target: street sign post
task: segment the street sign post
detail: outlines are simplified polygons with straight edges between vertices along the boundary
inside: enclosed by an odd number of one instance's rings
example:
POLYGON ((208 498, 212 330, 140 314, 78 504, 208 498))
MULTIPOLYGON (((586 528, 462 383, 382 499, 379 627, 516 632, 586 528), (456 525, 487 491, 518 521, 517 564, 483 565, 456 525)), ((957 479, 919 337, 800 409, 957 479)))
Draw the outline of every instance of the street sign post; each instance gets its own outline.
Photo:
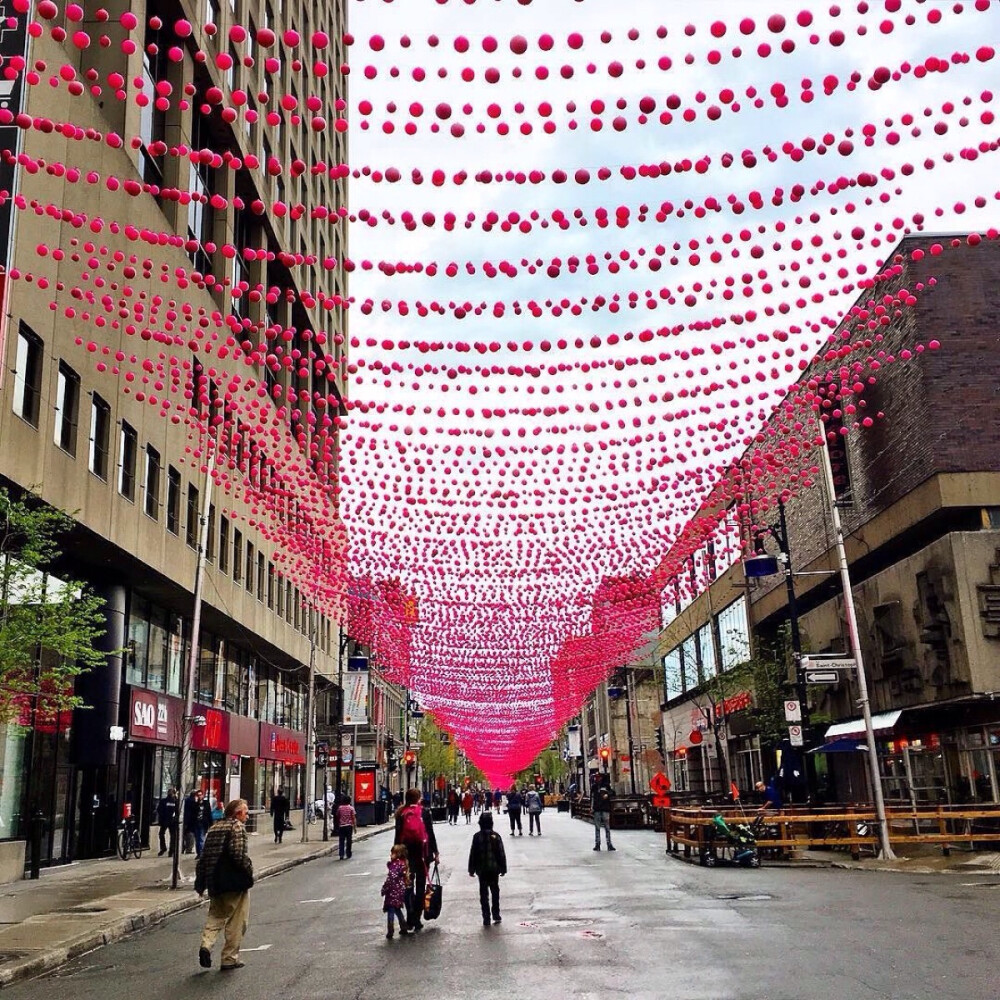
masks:
POLYGON ((827 670, 807 670, 805 673, 805 680, 806 684, 833 684, 838 682, 841 676, 839 672, 835 670, 827 670))
POLYGON ((831 656, 811 654, 807 656, 802 656, 800 661, 802 669, 845 670, 856 670, 856 659, 835 655, 831 656))
POLYGON ((784 702, 785 721, 792 723, 802 722, 801 703, 797 700, 789 699, 784 702))
POLYGON ((803 739, 802 726, 797 724, 788 725, 789 739, 791 746, 799 747, 803 746, 803 739))

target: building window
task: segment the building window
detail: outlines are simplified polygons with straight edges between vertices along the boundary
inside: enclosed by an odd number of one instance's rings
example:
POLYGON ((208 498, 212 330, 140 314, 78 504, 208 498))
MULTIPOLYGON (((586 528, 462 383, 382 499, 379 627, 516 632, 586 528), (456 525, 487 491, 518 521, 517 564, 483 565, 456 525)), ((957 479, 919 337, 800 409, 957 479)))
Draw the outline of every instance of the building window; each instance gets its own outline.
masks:
POLYGON ((189 547, 196 548, 198 544, 199 495, 199 489, 193 485, 189 483, 187 497, 186 543, 189 547))
POLYGON ((111 417, 110 405, 95 393, 92 397, 91 414, 91 422, 88 463, 90 471, 104 481, 108 479, 110 443, 111 417))
POLYGON ((172 467, 168 467, 167 505, 167 517, 166 522, 167 530, 175 535, 179 534, 180 523, 181 479, 179 471, 172 467))
POLYGON ((54 443, 69 454, 75 457, 76 448, 80 391, 80 380, 78 374, 62 360, 58 366, 54 432, 54 443))
POLYGON ((157 82, 166 80, 167 61, 164 55, 163 44, 158 31, 148 27, 146 33, 146 43, 143 52, 142 77, 142 99, 140 107, 139 137, 142 143, 141 152, 143 181, 148 184, 162 186, 164 162, 166 147, 164 142, 166 135, 166 112, 157 106, 158 95, 156 89, 157 82))
MULTIPOLYGON (((191 199, 188 208, 188 238, 198 245, 188 254, 195 269, 206 275, 211 273, 212 267, 211 261, 204 247, 206 243, 212 241, 214 226, 214 210, 209 202, 215 191, 215 171, 209 164, 198 163, 190 163, 189 180, 189 188, 191 199)), ((192 147, 197 150, 203 146, 202 121, 201 113, 194 115, 192 142, 192 147)))
POLYGON ((242 532, 238 529, 234 529, 233 534, 233 578, 236 583, 240 583, 242 577, 243 539, 242 532))
POLYGON ((277 579, 276 612, 279 618, 284 618, 284 596, 285 592, 284 585, 282 578, 279 573, 277 579))
POLYGON ((256 591, 257 600, 263 603, 264 597, 265 561, 263 553, 258 552, 257 557, 257 568, 256 591))
POLYGON ((210 562, 214 561, 214 547, 216 516, 216 508, 214 504, 209 504, 207 540, 206 543, 206 559, 210 562))
POLYGON ((120 495, 134 503, 136 484, 137 442, 137 432, 127 423, 123 421, 121 425, 119 479, 118 488, 120 495))
POLYGON ((229 555, 229 538, 230 524, 227 517, 223 515, 220 520, 219 541, 219 570, 223 573, 228 573, 229 555))
POLYGON ((267 574, 267 605, 268 609, 273 611, 275 606, 275 567, 273 562, 268 561, 267 574))
POLYGON ((254 589, 254 576, 255 556, 253 544, 247 539, 246 550, 245 575, 245 584, 247 591, 252 593, 254 589))
POLYGON ((206 0, 205 5, 205 23, 218 25, 220 17, 220 6, 218 0, 206 0))
POLYGON ((158 520, 160 477, 161 467, 160 456, 157 450, 147 444, 145 454, 144 484, 145 492, 145 502, 144 507, 146 515, 154 520, 158 520))
POLYGON ((43 341, 25 324, 21 323, 19 328, 16 354, 13 402, 13 411, 33 427, 38 428, 40 406, 43 352, 43 341))

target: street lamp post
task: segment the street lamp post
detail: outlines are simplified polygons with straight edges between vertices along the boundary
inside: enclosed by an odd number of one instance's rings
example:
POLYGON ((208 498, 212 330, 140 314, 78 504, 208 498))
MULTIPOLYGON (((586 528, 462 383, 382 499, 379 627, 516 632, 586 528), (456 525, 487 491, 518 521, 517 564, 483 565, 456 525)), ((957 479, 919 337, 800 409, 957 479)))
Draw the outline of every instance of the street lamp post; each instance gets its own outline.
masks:
POLYGON ((192 726, 198 722, 205 724, 204 718, 193 716, 194 691, 199 652, 202 599, 208 541, 209 518, 215 457, 214 447, 208 445, 204 494, 199 524, 200 529, 195 574, 191 633, 188 666, 185 682, 185 707, 182 722, 181 753, 178 780, 178 812, 177 833, 173 840, 171 888, 176 890, 180 883, 179 857, 184 834, 183 805, 185 798, 184 792, 190 763, 192 738, 192 726))
MULTIPOLYGON (((349 636, 341 622, 339 626, 338 657, 338 707, 336 731, 336 741, 337 761, 335 775, 335 798, 339 798, 342 790, 342 775, 344 692, 343 682, 344 670, 344 656, 349 640, 349 636)), ((324 810, 325 822, 328 821, 328 802, 324 795, 324 810)))
POLYGON ((891 847, 880 774, 869 699, 866 674, 859 635, 857 618, 840 514, 836 499, 835 485, 829 451, 826 426, 820 421, 821 446, 826 485, 831 505, 847 622, 853 657, 855 661, 860 703, 865 725, 867 753, 878 827, 881 859, 892 860, 896 857, 891 847))
POLYGON ((316 743, 315 706, 316 622, 317 612, 314 604, 308 610, 310 625, 309 679, 308 684, 306 765, 307 785, 306 792, 309 797, 308 802, 303 809, 302 822, 301 842, 308 842, 308 828, 309 810, 315 799, 316 743))

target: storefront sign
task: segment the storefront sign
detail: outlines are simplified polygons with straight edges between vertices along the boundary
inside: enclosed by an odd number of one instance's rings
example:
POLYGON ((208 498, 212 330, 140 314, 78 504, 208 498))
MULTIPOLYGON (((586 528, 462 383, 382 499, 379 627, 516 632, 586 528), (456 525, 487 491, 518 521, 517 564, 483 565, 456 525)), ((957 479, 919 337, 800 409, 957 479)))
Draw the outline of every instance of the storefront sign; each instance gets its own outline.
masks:
POLYGON ((259 747, 258 756, 262 759, 276 760, 289 764, 305 764, 305 734, 293 731, 266 723, 260 723, 259 747))
POLYGON ((229 744, 228 749, 230 754, 242 757, 256 757, 258 752, 259 738, 259 724, 256 720, 238 715, 229 715, 229 744))
POLYGON ((355 775, 355 804, 372 803, 376 802, 376 783, 374 770, 358 770, 355 775))
POLYGON ((729 697, 725 698, 723 702, 716 704, 716 715, 728 715, 751 708, 753 703, 752 691, 741 691, 729 697))
POLYGON ((205 725, 192 725, 192 749, 228 752, 230 747, 230 715, 222 710, 201 705, 195 705, 193 715, 205 717, 205 725))
POLYGON ((129 739, 179 747, 181 734, 182 704, 179 699, 132 687, 129 718, 129 739))

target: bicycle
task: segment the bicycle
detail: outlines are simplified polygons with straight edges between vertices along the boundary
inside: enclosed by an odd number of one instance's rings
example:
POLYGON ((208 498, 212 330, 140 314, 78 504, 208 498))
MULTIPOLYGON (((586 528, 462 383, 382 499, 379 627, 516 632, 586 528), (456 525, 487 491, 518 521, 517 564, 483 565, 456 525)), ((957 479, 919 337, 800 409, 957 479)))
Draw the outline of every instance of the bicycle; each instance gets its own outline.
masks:
POLYGON ((119 829, 117 840, 117 850, 121 860, 127 860, 130 853, 138 860, 145 849, 137 826, 133 820, 127 818, 122 820, 119 829))

